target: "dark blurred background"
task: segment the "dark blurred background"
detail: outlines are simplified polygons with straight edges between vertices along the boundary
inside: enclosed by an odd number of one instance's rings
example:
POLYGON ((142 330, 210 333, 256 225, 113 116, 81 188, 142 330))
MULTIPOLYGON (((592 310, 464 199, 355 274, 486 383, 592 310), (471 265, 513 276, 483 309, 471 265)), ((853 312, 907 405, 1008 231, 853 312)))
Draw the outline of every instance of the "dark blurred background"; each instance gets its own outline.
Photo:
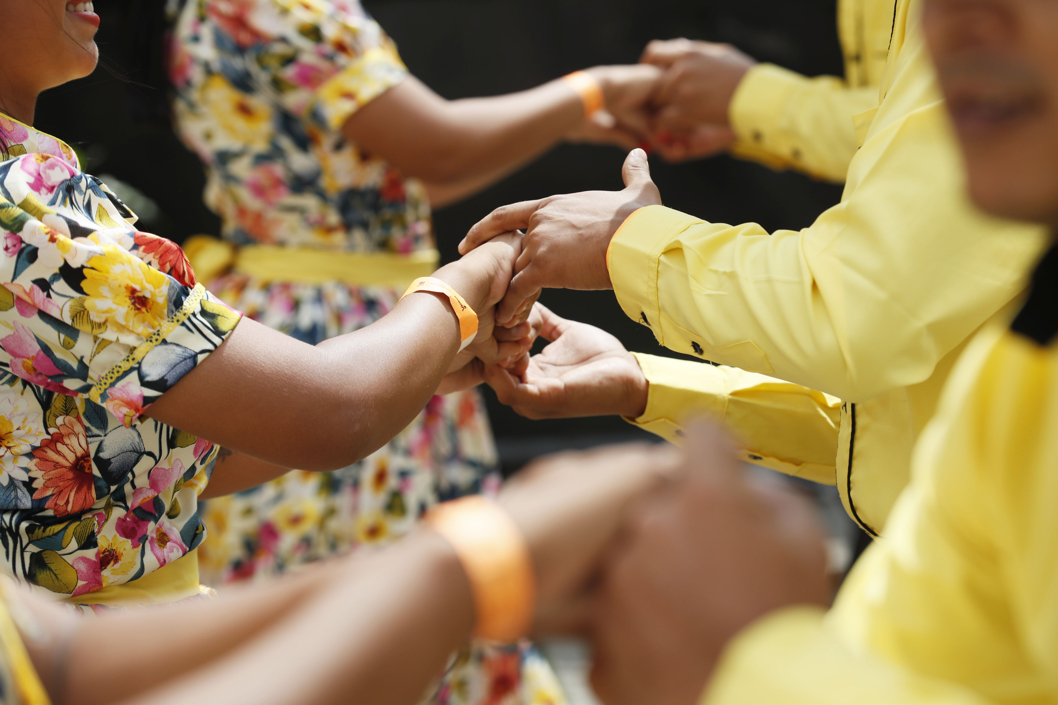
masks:
MULTIPOLYGON (((682 36, 731 43, 757 59, 776 63, 809 75, 842 72, 836 32, 835 0, 750 0, 702 2, 671 0, 365 0, 365 5, 397 42, 404 60, 414 74, 446 98, 493 95, 528 88, 580 68, 601 64, 635 62, 649 40, 682 36)), ((143 84, 144 67, 157 56, 136 18, 137 4, 165 0, 96 0, 103 22, 98 40, 105 63, 93 76, 44 94, 38 108, 37 126, 71 143, 80 153, 88 171, 102 177, 142 216, 141 227, 179 241, 194 233, 218 233, 218 221, 200 202, 204 181, 199 162, 145 106, 160 90, 143 84)), ((757 165, 722 157, 684 165, 669 165, 652 158, 652 172, 666 205, 716 222, 758 222, 767 228, 802 228, 840 197, 840 188, 791 173, 776 173, 757 165)), ((562 192, 620 188, 621 151, 611 148, 563 145, 506 181, 462 203, 437 212, 435 221, 443 258, 455 257, 455 246, 470 226, 498 205, 562 192)), ((502 406, 486 391, 495 432, 506 469, 517 468, 529 457, 554 450, 646 436, 617 418, 527 421, 502 406)), ((547 291, 541 299, 563 316, 595 324, 617 335, 631 350, 665 354, 645 328, 625 318, 611 293, 547 291)))

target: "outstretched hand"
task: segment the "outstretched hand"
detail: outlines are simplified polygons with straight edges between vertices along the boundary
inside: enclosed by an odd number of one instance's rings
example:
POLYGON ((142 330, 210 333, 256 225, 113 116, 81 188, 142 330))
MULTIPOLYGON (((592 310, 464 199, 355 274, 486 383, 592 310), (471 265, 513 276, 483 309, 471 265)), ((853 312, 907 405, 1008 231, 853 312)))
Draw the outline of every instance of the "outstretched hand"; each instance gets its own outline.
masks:
POLYGON ((527 229, 510 287, 497 309, 496 320, 499 325, 507 325, 524 317, 543 288, 561 288, 591 290, 612 288, 606 261, 606 255, 610 240, 627 217, 640 208, 661 203, 660 193, 651 179, 646 154, 638 148, 626 157, 622 173, 626 187, 618 192, 592 191, 523 202, 499 208, 474 226, 458 247, 464 255, 504 232, 519 229, 527 229))
POLYGON ((648 383, 636 360, 615 337, 596 327, 562 318, 538 303, 533 309, 529 325, 534 326, 539 322, 540 336, 551 342, 542 352, 526 360, 524 364, 511 370, 498 365, 485 365, 482 369, 484 380, 496 393, 499 400, 527 419, 564 418, 601 415, 621 415, 633 418, 641 416, 647 403, 648 383))

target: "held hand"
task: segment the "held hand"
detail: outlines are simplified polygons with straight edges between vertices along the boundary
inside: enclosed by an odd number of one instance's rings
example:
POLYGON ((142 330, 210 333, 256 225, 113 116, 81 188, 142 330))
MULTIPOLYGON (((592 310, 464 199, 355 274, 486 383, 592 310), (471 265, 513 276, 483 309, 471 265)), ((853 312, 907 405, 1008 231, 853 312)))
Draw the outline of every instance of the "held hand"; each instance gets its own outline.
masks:
POLYGON ((484 380, 496 393, 500 401, 529 419, 562 418, 602 415, 621 415, 633 418, 643 415, 647 402, 648 383, 636 360, 615 337, 596 327, 562 318, 538 303, 534 307, 530 322, 540 321, 542 337, 551 343, 539 354, 528 359, 528 364, 512 370, 487 364, 483 369, 484 380))
POLYGON ((712 425, 698 423, 689 431, 686 458, 688 480, 677 491, 643 505, 626 527, 626 541, 607 564, 593 621, 594 662, 591 682, 606 705, 621 705, 648 702, 664 705, 693 705, 698 702, 726 643, 741 630, 767 613, 793 605, 827 605, 829 593, 823 537, 811 507, 797 496, 751 480, 743 472, 726 437, 712 425))
POLYGON ((680 454, 675 448, 665 445, 630 444, 585 452, 567 453, 540 460, 520 472, 505 487, 498 500, 518 525, 529 546, 538 581, 538 604, 534 630, 536 634, 578 632, 586 626, 588 593, 607 549, 614 540, 631 507, 666 484, 680 482, 680 454))
POLYGON ((527 228, 511 285, 498 308, 496 319, 498 324, 505 325, 526 315, 542 288, 565 288, 585 290, 612 288, 606 264, 606 251, 614 234, 627 217, 640 208, 661 203, 660 194, 651 180, 646 154, 637 148, 626 159, 623 170, 626 189, 616 192, 592 191, 520 203, 500 208, 474 226, 459 246, 460 252, 469 252, 500 234, 514 229, 527 228))
POLYGON ((732 97, 745 74, 756 64, 755 60, 729 45, 679 39, 666 42, 653 42, 647 46, 640 61, 666 69, 654 98, 658 111, 654 124, 655 131, 669 131, 677 133, 688 133, 702 124, 729 128, 729 114, 732 97))
POLYGON ((517 233, 511 232, 503 234, 489 242, 487 247, 480 248, 462 258, 442 268, 434 275, 448 283, 462 295, 478 315, 478 331, 473 342, 453 359, 448 372, 437 391, 438 394, 446 394, 470 388, 481 383, 482 363, 496 364, 508 358, 523 356, 533 344, 527 333, 519 338, 508 335, 501 341, 494 336, 495 316, 495 305, 507 290, 513 270, 514 263, 520 251, 522 237, 517 233))

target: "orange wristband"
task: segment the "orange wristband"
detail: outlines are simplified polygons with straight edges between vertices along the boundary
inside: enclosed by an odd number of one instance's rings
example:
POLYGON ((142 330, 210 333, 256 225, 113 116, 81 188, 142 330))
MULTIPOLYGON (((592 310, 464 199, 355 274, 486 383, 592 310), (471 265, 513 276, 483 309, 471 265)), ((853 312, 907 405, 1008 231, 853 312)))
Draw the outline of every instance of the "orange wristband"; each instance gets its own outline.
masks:
POLYGON ((418 292, 427 292, 443 294, 449 297, 451 305, 457 316, 460 328, 461 345, 459 351, 463 350, 472 343, 478 330, 478 318, 476 313, 456 290, 441 280, 433 277, 423 277, 415 280, 402 296, 401 300, 410 294, 418 292))
POLYGON ((583 105, 585 117, 590 117, 605 107, 605 95, 599 82, 590 74, 584 71, 576 71, 563 77, 564 81, 579 94, 583 105))
POLYGON ((472 496, 435 506, 426 516, 426 523, 452 546, 468 578, 475 604, 476 616, 474 636, 504 642, 514 641, 528 633, 536 599, 536 580, 527 544, 516 524, 496 502, 481 496, 472 496))

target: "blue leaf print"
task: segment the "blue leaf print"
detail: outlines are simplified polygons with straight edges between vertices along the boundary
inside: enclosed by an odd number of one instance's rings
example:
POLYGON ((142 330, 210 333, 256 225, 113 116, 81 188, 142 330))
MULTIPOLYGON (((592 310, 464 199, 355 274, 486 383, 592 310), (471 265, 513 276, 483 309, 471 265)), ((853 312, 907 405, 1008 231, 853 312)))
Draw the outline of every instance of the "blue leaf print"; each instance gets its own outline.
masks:
POLYGON ((28 509, 32 507, 32 501, 28 491, 21 483, 9 478, 8 485, 0 485, 0 509, 7 511, 28 509))
POLYGON ((177 344, 167 343, 161 343, 151 350, 143 359, 140 366, 141 385, 155 391, 163 392, 169 389, 186 374, 192 370, 196 363, 196 352, 177 344))
POLYGON ((109 485, 114 486, 120 484, 126 476, 132 472, 146 452, 141 436, 133 429, 122 427, 118 427, 106 435, 100 443, 95 453, 94 461, 102 477, 109 485))

